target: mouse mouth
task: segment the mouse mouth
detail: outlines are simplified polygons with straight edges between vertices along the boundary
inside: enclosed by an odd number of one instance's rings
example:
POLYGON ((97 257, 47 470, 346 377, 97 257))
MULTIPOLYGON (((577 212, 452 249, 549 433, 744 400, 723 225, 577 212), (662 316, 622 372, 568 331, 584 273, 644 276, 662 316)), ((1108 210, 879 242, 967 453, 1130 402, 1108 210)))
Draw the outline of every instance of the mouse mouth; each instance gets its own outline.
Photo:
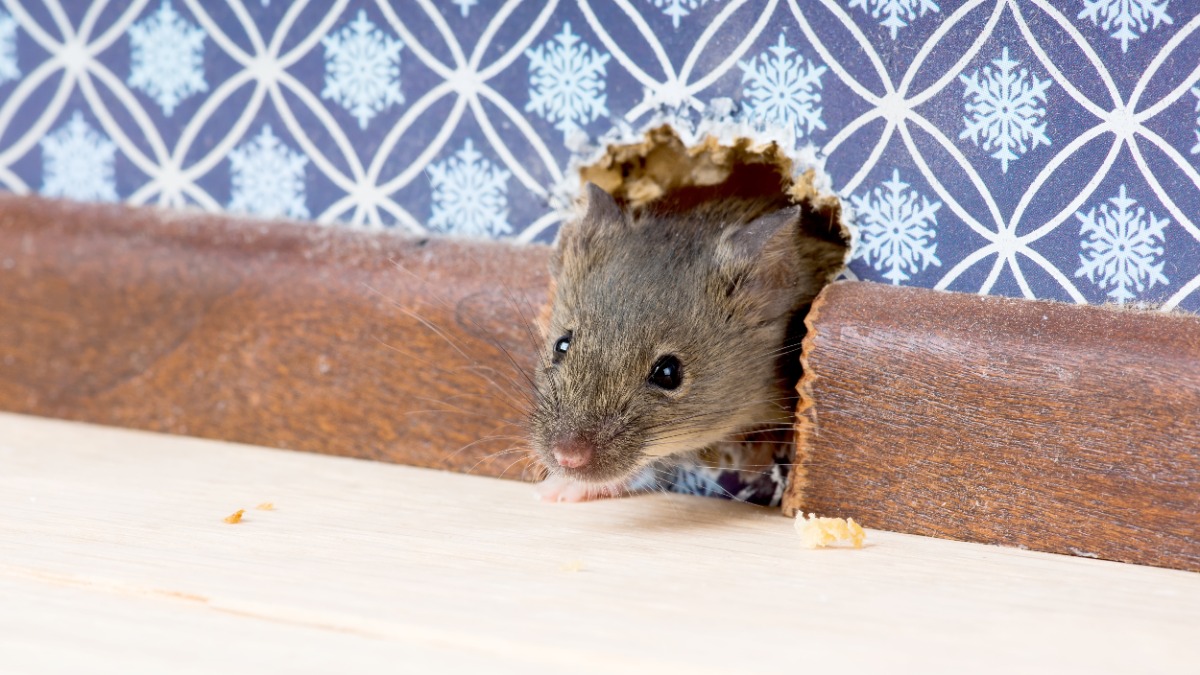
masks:
POLYGON ((626 467, 588 467, 578 468, 554 467, 552 471, 572 480, 583 483, 600 486, 619 485, 627 482, 636 476, 643 466, 639 463, 626 467))
POLYGON ((547 468, 549 473, 562 476, 574 481, 590 485, 609 487, 622 486, 632 481, 653 458, 639 451, 632 453, 624 449, 619 453, 610 449, 599 452, 593 461, 587 465, 576 467, 564 466, 557 461, 550 451, 541 452, 541 461, 547 468))

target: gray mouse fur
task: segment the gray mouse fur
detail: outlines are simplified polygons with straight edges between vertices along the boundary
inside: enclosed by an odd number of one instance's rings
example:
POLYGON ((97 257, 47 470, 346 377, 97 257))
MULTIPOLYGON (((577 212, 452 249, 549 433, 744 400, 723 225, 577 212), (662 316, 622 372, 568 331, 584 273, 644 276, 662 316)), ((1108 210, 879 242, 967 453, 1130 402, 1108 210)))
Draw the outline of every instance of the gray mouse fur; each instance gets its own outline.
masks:
POLYGON ((536 375, 536 404, 530 418, 533 448, 551 473, 595 485, 616 485, 628 480, 643 466, 658 459, 699 451, 747 429, 790 423, 794 401, 794 376, 789 384, 785 361, 798 362, 798 354, 781 355, 791 323, 842 264, 844 246, 803 234, 800 205, 780 208, 778 199, 721 199, 700 205, 682 215, 648 207, 633 211, 622 208, 605 190, 588 183, 586 214, 563 227, 552 266, 555 294, 549 318, 545 362, 536 375), (677 356, 683 376, 676 389, 667 390, 648 381, 653 367, 665 355, 677 356), (554 452, 563 447, 583 444, 595 450, 585 467, 561 466, 554 452), (555 352, 559 339, 571 335, 566 352, 555 352))

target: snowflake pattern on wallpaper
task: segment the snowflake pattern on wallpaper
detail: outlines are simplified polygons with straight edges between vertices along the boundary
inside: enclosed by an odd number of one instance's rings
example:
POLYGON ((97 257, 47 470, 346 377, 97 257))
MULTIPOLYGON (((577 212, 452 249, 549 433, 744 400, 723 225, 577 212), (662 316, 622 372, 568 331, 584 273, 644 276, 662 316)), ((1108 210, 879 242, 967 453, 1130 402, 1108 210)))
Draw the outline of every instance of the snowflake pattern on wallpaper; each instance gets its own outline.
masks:
POLYGON ((333 34, 321 39, 325 50, 326 75, 322 98, 336 102, 348 111, 356 118, 361 129, 365 129, 372 118, 392 105, 401 105, 405 100, 400 87, 400 53, 404 46, 402 41, 386 34, 367 18, 365 11, 360 9, 355 20, 333 34))
POLYGON ((1139 35, 1159 26, 1159 24, 1172 24, 1173 20, 1167 12, 1170 0, 1083 0, 1084 9, 1079 12, 1077 18, 1089 20, 1106 31, 1116 28, 1110 37, 1120 40, 1122 52, 1127 52, 1130 41, 1138 39, 1139 35))
POLYGON ((230 210, 266 217, 308 218, 309 211, 305 203, 305 168, 309 160, 302 154, 289 149, 273 132, 270 124, 265 124, 257 136, 244 142, 229 153, 230 170, 232 185, 232 197, 228 206, 230 210))
POLYGON ((17 79, 20 75, 17 62, 16 41, 17 25, 14 19, 4 11, 0 9, 0 86, 9 81, 17 79))
POLYGON ((529 62, 529 101, 525 107, 526 111, 535 113, 550 122, 567 137, 582 125, 610 114, 605 105, 606 98, 605 89, 606 64, 611 57, 596 50, 571 32, 570 22, 565 22, 561 32, 552 39, 526 52, 529 62))
POLYGON ((856 200, 875 208, 857 210, 865 249, 851 260, 848 276, 860 279, 1075 302, 1108 301, 1120 290, 1169 310, 1200 311, 1200 99, 1194 51, 1200 39, 1200 2, 1156 0, 831 0, 811 1, 651 0, 532 2, 437 0, 396 6, 384 0, 299 5, 261 0, 151 0, 133 3, 57 3, 53 12, 34 0, 0 1, 0 190, 80 194, 130 202, 304 217, 343 227, 551 241, 566 215, 578 161, 592 150, 661 120, 692 131, 717 120, 781 140, 826 170, 829 189, 851 205, 856 200), (1092 261, 1096 234, 1080 233, 1077 214, 1121 213, 1111 200, 1123 182, 1147 226, 1169 220, 1162 243, 1167 285, 1151 274, 1138 283, 1105 282, 1104 265, 1078 276, 1081 255, 1092 261), (78 178, 67 180, 47 152, 52 137, 82 128, 110 160, 78 162, 78 178), (930 219, 881 230, 886 211, 905 205, 930 219), (150 28, 175 26, 176 37, 150 42, 150 28), (260 175, 252 158, 269 158, 282 170, 260 175), (316 120, 329 120, 334 127, 309 133, 316 120))
POLYGON ((446 233, 473 236, 498 236, 512 232, 508 220, 507 195, 510 172, 497 167, 474 147, 473 141, 468 138, 453 157, 430 165, 428 171, 432 188, 433 208, 429 223, 430 227, 446 233))
POLYGON ((865 12, 869 12, 872 18, 881 19, 880 25, 890 29, 892 40, 897 39, 899 30, 909 25, 912 21, 928 13, 937 13, 941 10, 938 5, 931 0, 850 0, 849 8, 860 8, 865 12))
POLYGON ((40 142, 43 158, 43 177, 42 194, 85 201, 116 201, 118 197, 115 185, 114 164, 117 147, 111 140, 90 126, 79 111, 75 111, 68 122, 40 142))
POLYGON ((1164 253, 1164 232, 1170 220, 1159 219, 1128 196, 1126 186, 1122 184, 1117 195, 1098 207, 1094 207, 1086 213, 1076 212, 1083 238, 1081 243, 1080 266, 1076 273, 1077 277, 1086 277, 1100 288, 1109 288, 1108 295, 1118 302, 1127 302, 1156 284, 1168 285, 1169 281, 1163 273, 1165 262, 1159 259, 1164 253))
POLYGON ((990 156, 1001 161, 1002 172, 1007 173, 1008 164, 1040 144, 1050 145, 1051 141, 1046 132, 1046 92, 1052 84, 1051 80, 1041 80, 1026 68, 1016 69, 1021 63, 1010 58, 1008 47, 1003 47, 1001 56, 991 62, 997 69, 986 66, 980 71, 976 70, 970 76, 960 75, 959 79, 965 86, 964 121, 965 129, 959 133, 959 139, 968 139, 986 151, 996 150, 990 156))
POLYGON ((451 3, 459 7, 462 17, 465 18, 469 16, 470 9, 478 3, 478 0, 451 0, 451 3))
MULTIPOLYGON (((696 10, 709 2, 709 0, 648 0, 657 8, 661 9, 662 13, 672 18, 674 28, 678 30, 682 18, 687 17, 691 12, 696 10)), ((712 0, 715 2, 719 0, 712 0)))
POLYGON ((931 200, 910 189, 908 183, 901 181, 899 171, 894 169, 891 178, 865 196, 851 196, 851 202, 856 212, 860 241, 854 255, 872 264, 874 268, 882 272, 884 278, 897 285, 931 265, 940 266, 941 262, 936 255, 937 244, 931 240, 936 236, 937 219, 936 214, 943 204, 931 200))
MULTIPOLYGON (((551 241, 559 225, 578 155, 655 121, 668 121, 686 130, 717 120, 769 131, 826 169, 829 188, 845 200, 859 230, 859 246, 847 275, 858 279, 1077 302, 1122 300, 1156 302, 1167 310, 1200 311, 1200 84, 1190 75, 1200 34, 1200 2, 1156 0, 854 0, 535 2, 436 0, 395 6, 385 0, 338 3, 166 0, 99 4, 0 1, 0 189, 85 199, 194 207, 303 218, 343 227, 551 241), (181 30, 172 56, 135 55, 136 34, 166 17, 181 30), (335 127, 309 134, 314 119, 331 120, 335 127), (133 72, 166 66, 168 75, 133 72)), ((745 480, 736 472, 670 475, 671 488, 776 503, 789 458, 776 458, 768 480, 745 480)))
POLYGON ((130 27, 129 31, 131 62, 131 73, 128 80, 129 86, 144 92, 162 108, 164 115, 170 117, 179 103, 190 96, 208 90, 203 71, 203 59, 205 32, 199 27, 186 21, 173 7, 169 0, 164 0, 156 13, 130 27))
POLYGON ((826 129, 821 117, 822 108, 817 105, 821 100, 821 77, 826 71, 826 67, 804 59, 797 51, 786 43, 786 36, 781 33, 776 44, 749 62, 739 62, 738 66, 743 71, 744 99, 744 113, 748 119, 775 124, 792 130, 798 139, 810 135, 816 129, 826 129))

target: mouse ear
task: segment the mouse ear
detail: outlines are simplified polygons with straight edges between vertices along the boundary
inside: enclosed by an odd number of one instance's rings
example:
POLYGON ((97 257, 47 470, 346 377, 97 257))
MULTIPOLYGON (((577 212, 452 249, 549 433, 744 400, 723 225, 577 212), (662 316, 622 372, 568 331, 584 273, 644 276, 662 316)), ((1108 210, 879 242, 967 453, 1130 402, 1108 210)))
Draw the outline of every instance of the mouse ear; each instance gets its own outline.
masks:
POLYGON ((606 237, 624 228, 626 221, 624 212, 614 197, 603 189, 593 183, 589 182, 585 185, 586 209, 583 215, 565 224, 559 231, 557 252, 553 261, 553 268, 556 273, 565 266, 572 266, 582 271, 601 255, 600 248, 606 237))
POLYGON ((620 224, 624 222, 624 215, 618 203, 612 195, 594 183, 589 181, 584 187, 587 203, 587 207, 584 220, 599 224, 620 224))
POLYGON ((726 285, 725 296, 739 307, 743 308, 762 320, 773 319, 791 311, 803 302, 802 295, 809 284, 803 269, 800 248, 802 210, 800 206, 793 206, 760 217, 746 225, 728 230, 723 237, 717 252, 717 266, 726 285))

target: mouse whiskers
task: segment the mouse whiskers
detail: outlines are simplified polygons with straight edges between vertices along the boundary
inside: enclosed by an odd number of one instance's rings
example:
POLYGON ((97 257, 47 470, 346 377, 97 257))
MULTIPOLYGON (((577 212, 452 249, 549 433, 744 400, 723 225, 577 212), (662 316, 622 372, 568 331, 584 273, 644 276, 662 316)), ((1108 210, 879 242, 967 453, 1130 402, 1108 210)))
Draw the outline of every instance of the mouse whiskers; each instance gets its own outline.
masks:
POLYGON ((404 416, 416 419, 427 416, 452 425, 467 422, 466 428, 479 430, 479 436, 445 454, 441 459, 445 463, 473 461, 467 473, 472 473, 487 465, 486 473, 504 475, 520 462, 529 460, 535 454, 525 445, 529 416, 545 402, 537 390, 531 373, 538 362, 545 364, 546 354, 539 346, 526 309, 511 288, 503 284, 496 301, 507 303, 520 318, 518 330, 514 331, 510 323, 489 328, 484 325, 492 313, 474 311, 476 295, 457 302, 448 301, 441 292, 397 260, 392 260, 393 266, 417 287, 400 298, 392 298, 375 288, 367 287, 396 309, 398 314, 447 346, 433 362, 377 336, 376 341, 411 363, 421 376, 436 375, 425 396, 407 394, 408 400, 424 402, 424 407, 400 412, 404 416), (516 454, 516 459, 502 468, 495 461, 516 454), (504 442, 517 443, 496 451, 495 446, 504 442), (447 317, 442 326, 433 316, 447 317), (446 391, 451 385, 460 391, 446 391))

